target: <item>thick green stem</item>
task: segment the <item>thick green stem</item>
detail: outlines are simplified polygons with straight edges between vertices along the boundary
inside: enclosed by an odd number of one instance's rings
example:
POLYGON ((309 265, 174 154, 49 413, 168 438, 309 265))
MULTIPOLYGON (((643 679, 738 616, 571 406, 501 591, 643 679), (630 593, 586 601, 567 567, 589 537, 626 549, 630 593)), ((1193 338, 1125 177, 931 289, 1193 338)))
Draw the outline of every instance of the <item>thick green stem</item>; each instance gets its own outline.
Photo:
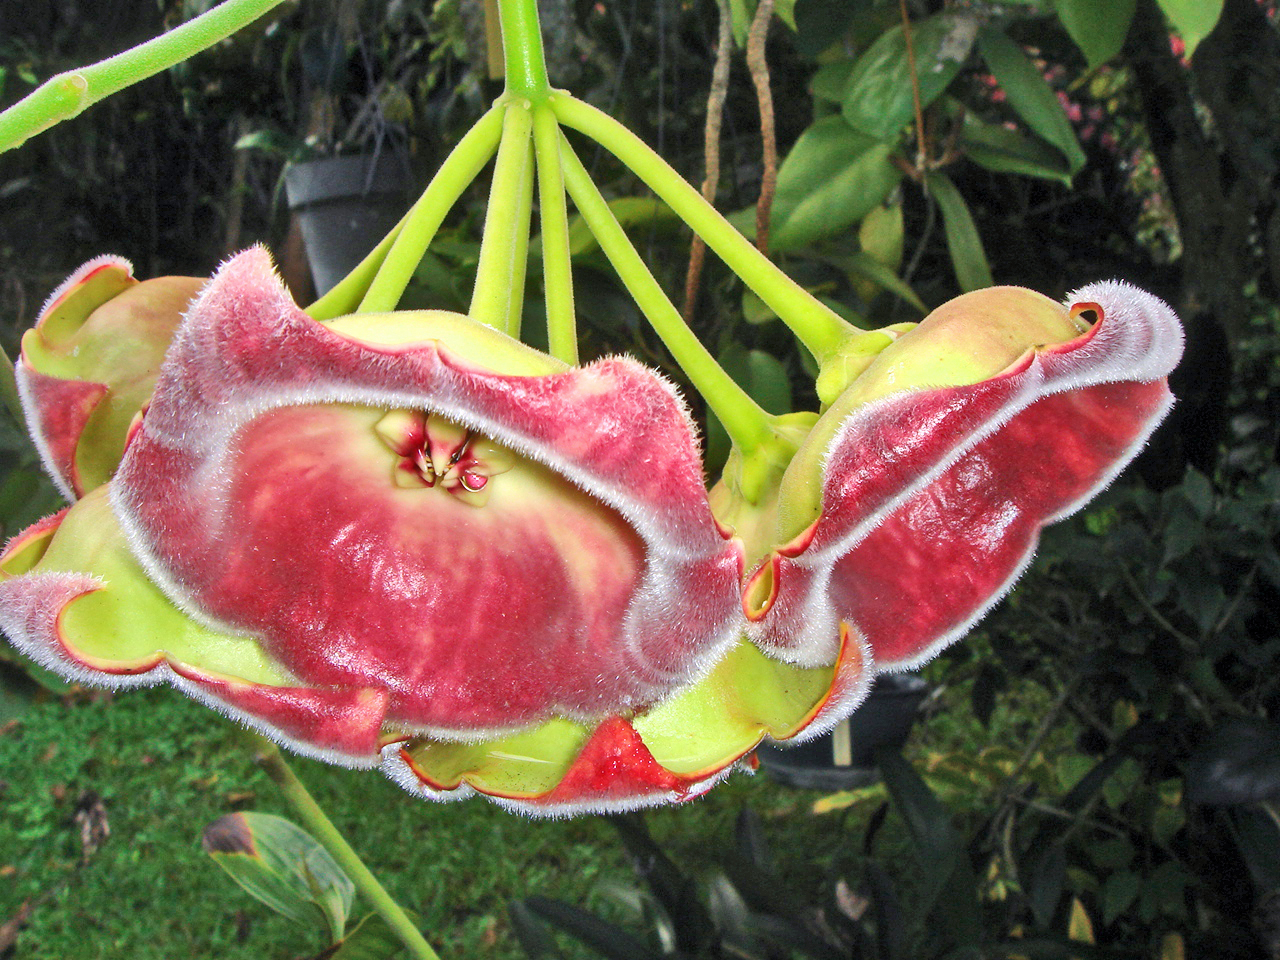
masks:
POLYGON ((213 45, 263 15, 283 0, 226 0, 215 8, 156 38, 96 64, 58 74, 0 115, 0 153, 19 146, 32 136, 78 114, 101 99, 170 67, 213 45))
POLYGON ((580 214, 622 280, 629 293, 709 407, 721 421, 734 445, 745 455, 750 455, 772 435, 771 418, 719 365, 685 323, 677 310, 645 265, 567 140, 561 136, 561 151, 565 184, 580 214))
POLYGON ((482 239, 476 281, 469 312, 472 317, 518 338, 519 334, 527 263, 533 180, 532 131, 532 109, 527 100, 504 97, 502 135, 498 149, 482 239))
POLYGON ((498 5, 504 51, 506 91, 513 96, 526 98, 534 103, 543 102, 551 91, 547 76, 536 0, 498 0, 498 5))
POLYGON ((402 908, 389 894, 333 824, 289 766, 276 745, 255 734, 250 734, 257 747, 256 754, 258 761, 311 833, 350 877, 356 887, 374 909, 398 935, 411 955, 419 960, 439 960, 438 956, 402 908))
POLYGON ((549 351, 554 356, 572 365, 578 363, 578 349, 566 200, 560 152, 560 130, 553 113, 544 103, 534 108, 534 143, 539 192, 543 271, 549 351))
POLYGON ((549 100, 560 122, 590 137, 614 154, 670 206, 785 323, 820 362, 835 353, 857 330, 802 288, 762 254, 661 157, 618 121, 568 94, 556 93, 549 100))
POLYGON ((358 312, 378 312, 394 310, 443 220, 458 199, 492 157, 501 136, 503 127, 503 109, 495 106, 472 127, 454 148, 434 176, 424 192, 397 229, 398 233, 359 305, 358 312))

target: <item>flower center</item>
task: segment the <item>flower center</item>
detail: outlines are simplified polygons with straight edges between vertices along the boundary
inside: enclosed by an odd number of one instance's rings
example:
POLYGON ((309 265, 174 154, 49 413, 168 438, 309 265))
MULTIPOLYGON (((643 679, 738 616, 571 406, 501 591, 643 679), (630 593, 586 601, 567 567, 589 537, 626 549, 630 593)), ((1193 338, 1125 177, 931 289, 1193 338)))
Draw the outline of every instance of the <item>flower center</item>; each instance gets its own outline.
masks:
POLYGON ((482 506, 488 499, 490 478, 511 469, 516 461, 513 453, 484 436, 435 414, 410 410, 393 410, 381 418, 374 428, 380 438, 399 458, 392 471, 392 481, 397 487, 415 489, 439 488, 473 506, 482 506))

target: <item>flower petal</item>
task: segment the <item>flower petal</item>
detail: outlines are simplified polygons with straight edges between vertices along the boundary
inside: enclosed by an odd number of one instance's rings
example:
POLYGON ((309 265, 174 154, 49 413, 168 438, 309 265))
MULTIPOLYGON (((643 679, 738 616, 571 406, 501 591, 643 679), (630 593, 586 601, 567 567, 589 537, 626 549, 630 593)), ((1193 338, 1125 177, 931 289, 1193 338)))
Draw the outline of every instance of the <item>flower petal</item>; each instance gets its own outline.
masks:
POLYGON ((47 301, 35 326, 22 337, 22 353, 15 372, 32 436, 51 477, 70 500, 107 481, 120 460, 131 421, 150 395, 163 356, 184 309, 205 282, 200 278, 164 277, 139 283, 133 276, 129 261, 106 255, 86 263, 71 275, 47 301))
POLYGON ((859 704, 870 687, 869 655, 862 641, 846 629, 840 654, 834 667, 802 668, 767 656, 745 639, 736 644, 707 676, 688 688, 630 719, 610 717, 591 727, 557 718, 512 736, 474 744, 417 738, 384 748, 383 771, 412 794, 438 800, 460 799, 478 792, 497 799, 504 806, 536 817, 618 812, 690 799, 710 789, 739 765, 751 763, 751 753, 763 738, 806 740, 826 732, 859 704))
POLYGON ((0 560, 0 626, 17 647, 48 668, 72 680, 113 688, 171 683, 188 694, 307 755, 349 766, 373 766, 379 759, 387 696, 379 689, 298 687, 287 674, 277 670, 252 638, 217 634, 195 623, 174 608, 146 578, 133 559, 108 504, 105 488, 97 489, 58 516, 41 522, 12 540, 0 560))
POLYGON ((462 318, 430 312, 389 317, 385 333, 374 316, 346 326, 318 324, 297 309, 272 273, 265 252, 253 249, 227 263, 194 304, 165 362, 151 405, 112 485, 115 509, 149 575, 179 607, 221 632, 257 635, 278 662, 306 684, 388 690, 390 721, 408 730, 470 741, 559 716, 594 720, 660 699, 709 668, 737 636, 740 550, 722 536, 709 511, 691 424, 672 387, 632 361, 617 358, 571 370, 462 318), (398 487, 392 480, 397 456, 375 429, 390 409, 436 414, 513 452, 520 465, 483 483, 468 473, 467 491, 482 484, 489 502, 477 508, 438 489, 398 487), (498 370, 478 366, 478 357, 495 358, 498 370))
POLYGON ((1071 341, 1030 351, 1003 373, 973 385, 892 394, 856 410, 841 423, 825 453, 821 518, 757 569, 744 595, 753 640, 775 654, 806 665, 832 661, 842 620, 850 623, 868 642, 877 669, 904 668, 924 661, 961 635, 1005 593, 1030 559, 1041 527, 1075 511, 1110 481, 1136 453, 1173 402, 1164 379, 1180 358, 1183 337, 1175 315, 1162 302, 1125 284, 1102 282, 1075 293, 1074 313, 1097 314, 1097 323, 1071 341))
POLYGON ((590 729, 556 719, 532 731, 485 744, 463 744, 434 741, 416 741, 384 748, 384 772, 412 793, 433 799, 461 799, 479 790, 507 808, 534 816, 567 816, 585 813, 615 813, 691 799, 705 792, 726 776, 738 755, 727 757, 713 770, 689 776, 670 770, 657 760, 630 720, 610 716, 590 729))

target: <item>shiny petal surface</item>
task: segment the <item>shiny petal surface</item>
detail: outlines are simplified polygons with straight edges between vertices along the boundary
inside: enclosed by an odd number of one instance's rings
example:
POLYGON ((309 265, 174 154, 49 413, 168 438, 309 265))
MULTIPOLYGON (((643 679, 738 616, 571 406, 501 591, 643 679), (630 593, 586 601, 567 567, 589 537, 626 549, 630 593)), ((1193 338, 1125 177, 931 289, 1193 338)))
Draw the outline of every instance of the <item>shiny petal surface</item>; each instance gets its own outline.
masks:
POLYGON ((356 336, 316 323, 296 308, 272 273, 265 253, 255 249, 227 263, 194 304, 166 360, 152 403, 112 485, 115 510, 149 576, 179 607, 216 630, 257 636, 273 658, 306 685, 386 690, 390 725, 470 741, 558 716, 594 720, 659 700, 712 667, 740 626, 738 547, 721 536, 707 506, 698 451, 687 415, 670 386, 637 364, 621 358, 534 376, 482 368, 429 336, 431 316, 420 315, 418 339, 405 342, 401 328, 380 335, 374 317, 356 336), (375 429, 389 410, 427 410, 514 452, 518 465, 485 477, 486 503, 478 508, 438 488, 408 489, 392 482, 400 457, 375 429))
POLYGON ((792 542, 780 548, 754 573, 745 596, 751 636, 766 650, 801 664, 829 663, 836 654, 842 622, 864 636, 877 669, 910 667, 927 659, 961 635, 1005 593, 1030 559, 1041 527, 1075 511, 1119 472, 1138 450, 1172 403, 1165 379, 1181 355, 1182 335, 1176 317, 1161 301, 1124 284, 1106 283, 1087 286, 1072 297, 1075 312, 1096 315, 1097 323, 1076 339, 1031 351, 1001 374, 973 385, 892 394, 857 410, 841 423, 827 451, 823 474, 821 518, 792 542))
POLYGON ((206 281, 198 278, 166 277, 140 282, 133 277, 131 265, 120 257, 104 256, 84 264, 46 301, 36 325, 23 336, 21 357, 14 368, 30 431, 49 473, 68 499, 73 499, 106 482, 119 463, 131 422, 150 396, 164 353, 186 307, 206 281))

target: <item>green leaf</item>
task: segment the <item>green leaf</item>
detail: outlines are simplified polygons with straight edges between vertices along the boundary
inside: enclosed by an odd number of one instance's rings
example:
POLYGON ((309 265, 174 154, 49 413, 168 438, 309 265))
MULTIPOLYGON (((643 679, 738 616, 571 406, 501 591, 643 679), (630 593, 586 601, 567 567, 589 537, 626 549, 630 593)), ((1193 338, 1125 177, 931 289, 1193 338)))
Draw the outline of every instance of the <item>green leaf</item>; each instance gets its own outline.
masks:
POLYGON ((976 226, 965 201, 950 179, 943 174, 934 172, 926 175, 925 188, 938 205, 943 219, 950 257, 961 289, 966 292, 991 286, 994 282, 976 226))
POLYGON ((743 319, 750 324, 757 325, 766 323, 778 318, 777 313, 749 288, 744 287, 742 294, 742 303, 743 319))
POLYGON ((1137 873, 1127 870, 1121 870, 1111 874, 1103 884, 1101 895, 1101 905, 1104 925, 1108 925, 1118 918, 1134 903, 1140 891, 1140 878, 1137 873))
POLYGON ((796 29, 795 12, 796 0, 776 0, 774 8, 775 15, 787 26, 793 31, 796 29))
POLYGON ((1221 16, 1224 0, 1157 0, 1166 18, 1175 31, 1180 35, 1185 45, 1185 55, 1190 58, 1201 41, 1213 30, 1221 16))
POLYGON ((754 2, 749 9, 745 0, 729 0, 732 32, 735 44, 739 47, 744 47, 754 8, 754 2))
POLYGON ((902 172, 888 160, 893 148, 854 130, 838 114, 818 120, 803 133, 781 165, 771 215, 770 244, 777 251, 799 247, 840 233, 859 221, 886 198, 902 178, 902 172))
POLYGON ((61 509, 65 504, 61 495, 53 486, 47 475, 32 465, 19 465, 12 468, 0 484, 0 537, 6 538, 19 532, 37 520, 61 509))
POLYGON ((960 944, 976 943, 980 939, 982 927, 976 880, 963 843, 947 811, 912 766, 897 752, 883 748, 876 751, 876 761, 895 808, 907 826, 918 860, 924 872, 923 881, 930 907, 936 907, 950 937, 960 944))
POLYGON ((876 207, 864 217, 859 228, 858 238, 861 251, 894 273, 901 267, 904 250, 905 228, 900 194, 890 202, 876 207))
POLYGON ((794 28, 796 32, 795 44, 798 51, 806 57, 816 57, 847 34, 856 16, 864 12, 862 8, 870 6, 870 0, 795 0, 794 5, 794 28))
POLYGON ((0 347, 0 401, 16 423, 24 423, 24 417, 16 385, 14 362, 10 360, 6 352, 0 347))
POLYGON ((981 166, 999 173, 1008 173, 1049 179, 1070 187, 1072 174, 1064 157, 1056 150, 1039 140, 1019 131, 981 121, 968 114, 964 119, 959 144, 966 156, 981 166))
POLYGON ((269 814, 242 812, 221 817, 206 827, 202 840, 204 849, 246 891, 274 910, 307 926, 325 924, 333 941, 341 940, 354 896, 354 885, 325 849, 309 834, 286 819, 269 814))
MULTIPOLYGON (((850 76, 843 103, 843 115, 851 126, 879 140, 892 143, 898 139, 904 128, 914 117, 913 72, 908 56, 905 34, 900 25, 885 31, 858 60, 850 76)), ((912 43, 915 59, 915 75, 922 107, 928 106, 942 93, 955 77, 967 58, 976 34, 977 20, 970 16, 942 13, 917 22, 912 27, 912 43)))
POLYGON ((842 102, 854 67, 854 61, 841 59, 824 65, 817 70, 810 82, 810 92, 815 98, 837 104, 842 102))
MULTIPOLYGON (((1134 14, 1136 0, 1056 0, 1057 13, 1065 29, 1084 54, 1091 69, 1104 64, 1120 52, 1134 14)), ((1200 0, 1188 0, 1190 4, 1200 0)))
POLYGON ((379 914, 371 913, 360 919, 354 928, 337 944, 337 949, 325 960, 388 960, 403 955, 404 943, 399 936, 379 914))
POLYGON ((1189 467, 1181 485, 1183 495, 1194 511, 1197 517, 1206 521, 1214 512, 1215 496, 1211 481, 1202 473, 1189 467))
POLYGON ((1055 93, 1039 70, 1016 43, 995 26, 986 26, 978 32, 979 51, 1007 98, 1007 102, 1031 130, 1061 152, 1067 163, 1068 174, 1073 175, 1085 165, 1085 157, 1074 131, 1055 93))
POLYGON ((927 306, 910 286, 896 274, 874 258, 862 252, 858 252, 847 257, 832 258, 831 262, 841 267, 852 277, 856 276, 873 283, 894 294, 924 314, 929 312, 927 306))
POLYGON ((237 150, 260 150, 275 156, 288 159, 296 159, 305 158, 310 152, 305 142, 296 137, 284 134, 275 130, 262 130, 250 132, 238 138, 233 148, 237 150))

